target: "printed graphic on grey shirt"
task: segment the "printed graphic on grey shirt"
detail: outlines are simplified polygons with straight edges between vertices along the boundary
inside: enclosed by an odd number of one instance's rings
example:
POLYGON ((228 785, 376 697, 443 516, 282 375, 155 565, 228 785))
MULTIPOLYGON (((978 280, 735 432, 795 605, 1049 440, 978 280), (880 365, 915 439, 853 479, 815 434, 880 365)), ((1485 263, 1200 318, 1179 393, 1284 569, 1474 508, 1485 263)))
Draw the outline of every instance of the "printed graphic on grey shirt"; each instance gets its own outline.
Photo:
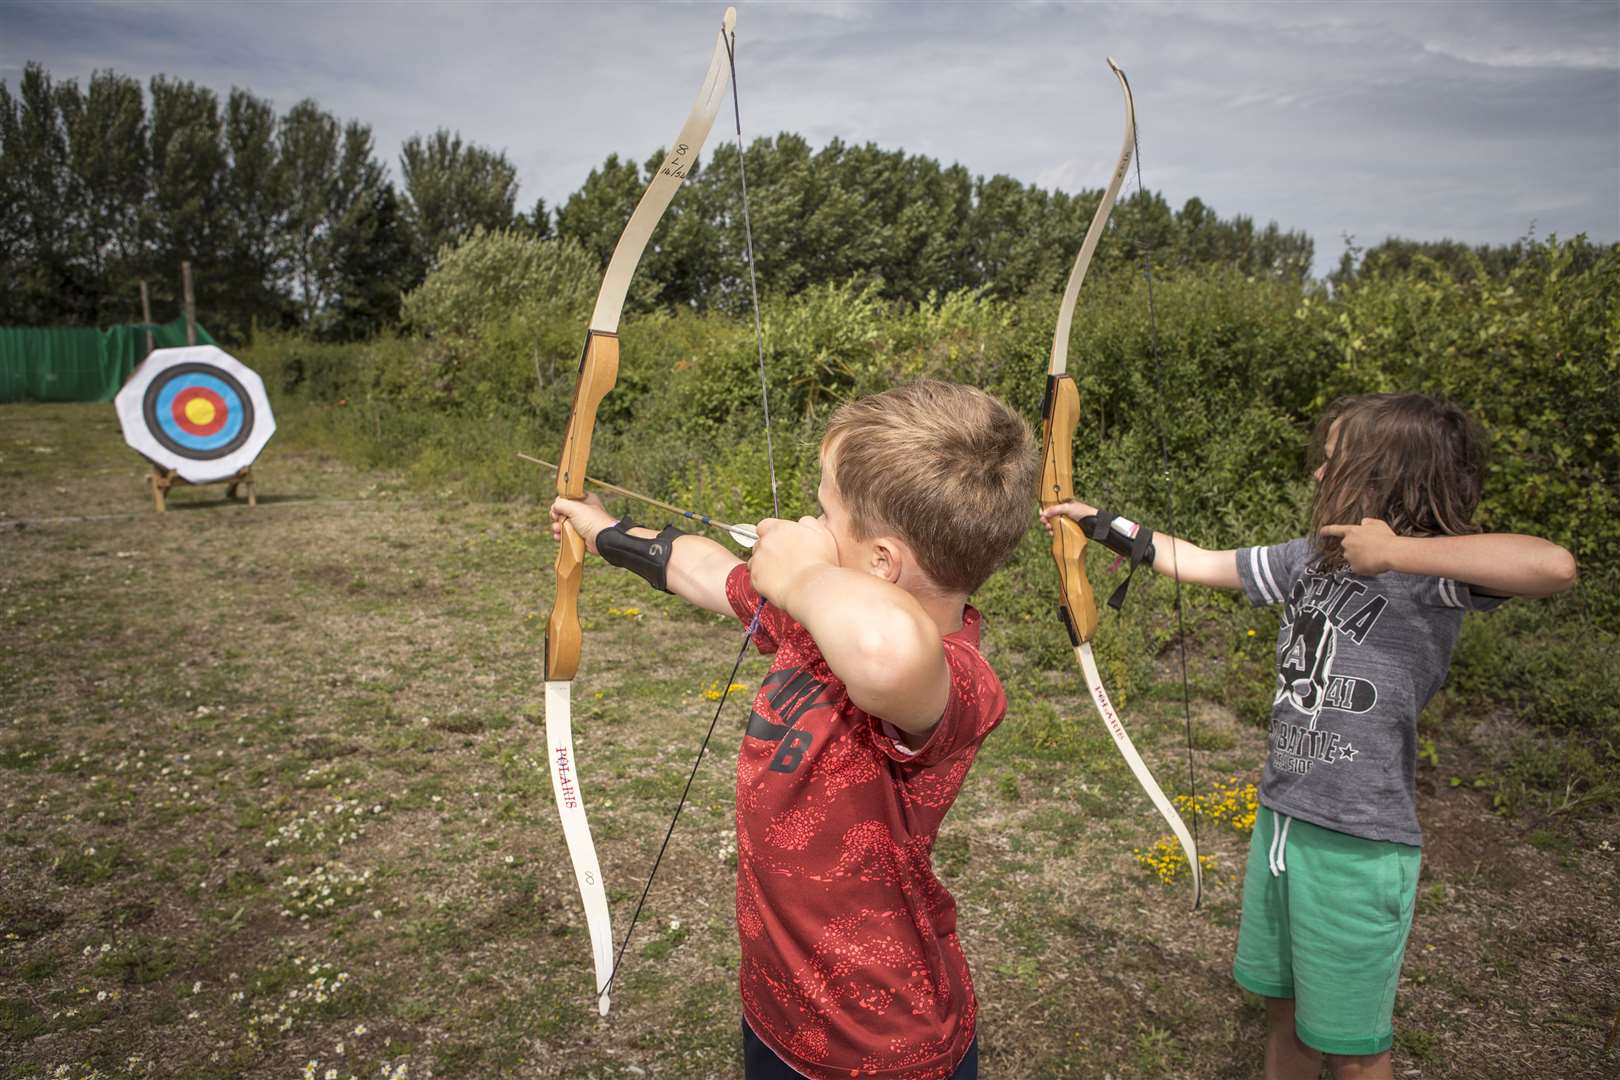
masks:
POLYGON ((1296 723, 1285 709, 1273 708, 1271 728, 1274 767, 1285 772, 1305 774, 1316 764, 1353 763, 1359 751, 1338 732, 1323 726, 1323 713, 1331 726, 1333 712, 1366 713, 1378 702, 1378 687, 1368 679, 1334 673, 1333 664, 1341 638, 1362 643, 1389 604, 1387 598, 1377 595, 1367 597, 1368 587, 1352 579, 1307 573, 1295 581, 1283 611, 1287 638, 1280 660, 1274 706, 1286 704, 1303 719, 1296 723))
POLYGON ((1263 807, 1352 835, 1413 845, 1421 844, 1416 805, 1417 717, 1444 681, 1465 611, 1498 607, 1503 600, 1474 593, 1463 583, 1444 578, 1391 572, 1370 576, 1324 569, 1313 544, 1305 538, 1237 551, 1237 569, 1247 597, 1256 605, 1277 606, 1281 615, 1276 647, 1276 679, 1266 763, 1258 794, 1263 807))

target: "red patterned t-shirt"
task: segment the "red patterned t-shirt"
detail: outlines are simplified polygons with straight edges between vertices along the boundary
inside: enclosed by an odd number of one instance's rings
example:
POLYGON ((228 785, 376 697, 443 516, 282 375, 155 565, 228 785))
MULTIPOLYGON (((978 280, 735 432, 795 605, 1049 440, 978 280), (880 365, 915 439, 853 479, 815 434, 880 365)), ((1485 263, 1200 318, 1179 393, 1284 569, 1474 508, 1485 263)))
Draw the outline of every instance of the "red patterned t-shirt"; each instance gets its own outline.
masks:
MULTIPOLYGON (((933 1080, 951 1075, 975 1035, 976 1004, 969 970, 956 933, 956 903, 933 873, 930 856, 940 824, 953 803, 983 738, 1001 721, 1007 704, 1001 684, 978 650, 981 615, 965 606, 962 629, 942 639, 952 684, 944 715, 921 749, 909 750, 898 731, 854 705, 807 630, 785 613, 766 604, 754 642, 774 662, 757 696, 739 755, 737 779, 737 917, 741 948, 740 990, 745 1020, 761 1040, 794 1069, 817 1080, 863 1077, 933 1080)), ((727 581, 728 599, 741 621, 750 622, 760 602, 744 564, 727 581)))

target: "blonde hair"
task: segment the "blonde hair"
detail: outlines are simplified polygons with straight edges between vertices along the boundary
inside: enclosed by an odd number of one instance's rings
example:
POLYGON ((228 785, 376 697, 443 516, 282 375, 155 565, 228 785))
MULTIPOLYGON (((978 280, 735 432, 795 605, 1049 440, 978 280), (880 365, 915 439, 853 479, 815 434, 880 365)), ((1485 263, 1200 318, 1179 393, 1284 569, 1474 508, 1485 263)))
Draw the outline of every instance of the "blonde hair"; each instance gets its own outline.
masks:
POLYGON ((1381 519, 1400 536, 1460 535, 1480 531, 1471 518, 1480 501, 1487 458, 1482 429, 1463 409, 1448 400, 1425 395, 1388 393, 1344 397, 1331 402, 1316 425, 1311 446, 1313 467, 1325 465, 1312 506, 1312 531, 1330 569, 1344 566, 1339 538, 1321 538, 1320 528, 1329 524, 1357 524, 1364 518, 1381 519))
POLYGON ((821 444, 851 518, 851 527, 857 541, 890 532, 908 544, 928 578, 941 589, 971 593, 1010 558, 1030 522, 1040 466, 1032 434, 1024 419, 1002 402, 976 387, 924 379, 841 405, 833 414, 821 444))

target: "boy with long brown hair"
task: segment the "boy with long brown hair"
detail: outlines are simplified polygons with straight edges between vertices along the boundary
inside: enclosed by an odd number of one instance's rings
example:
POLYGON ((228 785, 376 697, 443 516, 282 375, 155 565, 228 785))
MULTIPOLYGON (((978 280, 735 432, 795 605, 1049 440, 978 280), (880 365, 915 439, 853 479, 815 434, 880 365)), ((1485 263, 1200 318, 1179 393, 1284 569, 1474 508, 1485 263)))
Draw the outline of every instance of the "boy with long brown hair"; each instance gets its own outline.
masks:
POLYGON ((771 660, 739 751, 736 796, 738 864, 737 903, 745 1070, 748 1077, 969 1079, 977 1076, 976 999, 956 930, 956 904, 930 867, 934 841, 984 738, 1002 719, 1007 703, 999 681, 978 650, 981 617, 966 600, 1012 553, 1026 528, 1039 465, 1028 425, 1002 402, 973 387, 923 380, 844 405, 833 414, 821 447, 820 516, 759 522, 759 542, 746 564, 715 542, 669 528, 660 533, 613 520, 594 497, 552 504, 554 533, 568 520, 594 553, 703 608, 757 624, 753 641, 771 660))
MULTIPOLYGON (((1417 715, 1444 681, 1465 611, 1490 611, 1512 596, 1546 596, 1571 586, 1575 562, 1564 548, 1533 536, 1481 533, 1471 520, 1481 494, 1485 458, 1482 434, 1467 413, 1445 400, 1414 394, 1375 394, 1336 400, 1317 423, 1312 444, 1316 486, 1310 536, 1268 546, 1210 551, 1163 533, 1151 536, 1150 564, 1156 571, 1212 587, 1242 590, 1254 605, 1283 604, 1269 745, 1247 865, 1234 976, 1239 985, 1267 999, 1268 1030, 1264 1072, 1268 1080, 1315 1080, 1325 1060, 1336 1080, 1391 1077, 1394 992, 1415 906, 1421 837, 1416 810, 1417 715)), ((1098 510, 1072 501, 1042 511, 1048 529, 1053 516, 1092 520, 1098 510)), ((1104 514, 1111 530, 1136 538, 1139 526, 1104 514)))

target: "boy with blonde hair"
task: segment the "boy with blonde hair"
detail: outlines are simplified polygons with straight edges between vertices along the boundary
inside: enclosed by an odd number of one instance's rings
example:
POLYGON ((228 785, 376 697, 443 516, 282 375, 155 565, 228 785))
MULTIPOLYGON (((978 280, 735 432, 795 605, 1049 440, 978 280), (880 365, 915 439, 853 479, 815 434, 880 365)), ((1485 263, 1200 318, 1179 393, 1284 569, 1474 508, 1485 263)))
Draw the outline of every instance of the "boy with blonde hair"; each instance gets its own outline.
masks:
POLYGON ((1008 406, 976 388, 925 379, 847 404, 835 411, 821 446, 820 516, 759 522, 759 542, 746 565, 713 540, 668 529, 658 533, 613 520, 594 497, 553 503, 553 532, 570 520, 590 550, 705 609, 757 622, 754 643, 774 660, 755 700, 738 759, 736 806, 738 849, 737 910, 745 1069, 747 1077, 904 1077, 926 1080, 977 1077, 976 999, 956 930, 956 904, 930 867, 934 841, 983 740, 1004 716, 1006 701, 1000 682, 978 650, 981 618, 966 598, 1011 556, 1028 523, 1039 466, 1030 429, 1008 406))

